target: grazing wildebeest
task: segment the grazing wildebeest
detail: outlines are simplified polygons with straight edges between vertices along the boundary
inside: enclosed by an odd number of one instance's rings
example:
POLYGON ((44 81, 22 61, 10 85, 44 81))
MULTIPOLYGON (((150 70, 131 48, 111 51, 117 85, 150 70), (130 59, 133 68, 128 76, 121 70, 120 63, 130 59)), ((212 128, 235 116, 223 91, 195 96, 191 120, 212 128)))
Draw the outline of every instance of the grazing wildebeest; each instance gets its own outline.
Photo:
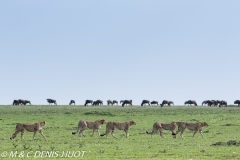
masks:
POLYGON ((12 105, 19 105, 19 101, 18 100, 14 100, 12 105))
POLYGON ((92 104, 92 106, 96 106, 96 101, 93 101, 92 104))
POLYGON ((240 106, 240 100, 236 100, 235 99, 234 104, 238 104, 236 105, 240 106))
POLYGON ((109 104, 113 105, 113 101, 109 100, 107 100, 107 105, 111 105, 109 104))
POLYGON ((122 107, 127 104, 131 105, 132 107, 132 100, 124 100, 123 104, 122 102, 122 107))
POLYGON ((150 107, 150 101, 148 100, 143 100, 141 104, 142 107, 144 104, 148 104, 150 107))
POLYGON ((197 104, 195 100, 187 100, 189 101, 185 101, 184 105, 186 105, 187 104, 191 106, 193 103, 196 107, 197 105, 197 104))
POLYGON ((93 102, 92 105, 95 106, 103 105, 103 101, 101 100, 97 100, 93 102))
POLYGON ((53 103, 56 105, 57 105, 57 104, 56 100, 52 99, 47 99, 47 101, 49 104, 49 105, 53 103))
POLYGON ((216 100, 212 100, 213 106, 217 106, 221 104, 219 103, 222 101, 216 100))
POLYGON ((211 106, 215 103, 211 100, 206 100, 202 102, 202 107, 204 105, 211 106))
POLYGON ((158 101, 153 101, 152 100, 151 105, 156 105, 154 104, 158 105, 158 101))
POLYGON ((23 105, 24 104, 24 100, 20 99, 18 100, 19 104, 19 105, 23 105))
POLYGON ((208 105, 209 100, 206 100, 202 102, 202 106, 206 104, 208 105))
POLYGON ((93 100, 86 100, 84 106, 88 106, 89 102, 91 105, 93 102, 93 100))
POLYGON ((75 106, 75 100, 70 100, 70 101, 69 105, 74 104, 75 106))
POLYGON ((125 100, 122 100, 121 99, 120 104, 123 104, 125 100))
POLYGON ((227 101, 221 100, 223 101, 220 101, 219 107, 225 106, 226 108, 227 106, 227 101))
POLYGON ((118 104, 118 101, 117 100, 113 100, 113 105, 116 104, 118 104))
POLYGON ((24 104, 24 100, 20 99, 18 100, 19 104, 19 105, 23 105, 24 104))
POLYGON ((29 100, 25 100, 24 105, 29 104, 31 105, 31 102, 29 100))
POLYGON ((98 105, 103 105, 103 101, 101 100, 97 100, 96 103, 98 105))
POLYGON ((174 105, 174 102, 172 101, 164 100, 163 99, 162 104, 160 104, 162 108, 165 104, 169 106, 172 104, 174 105))
POLYGON ((31 102, 27 100, 25 100, 19 99, 18 101, 20 105, 32 104, 31 103, 31 102))
POLYGON ((211 100, 209 100, 207 104, 209 106, 213 106, 214 104, 215 103, 211 100))

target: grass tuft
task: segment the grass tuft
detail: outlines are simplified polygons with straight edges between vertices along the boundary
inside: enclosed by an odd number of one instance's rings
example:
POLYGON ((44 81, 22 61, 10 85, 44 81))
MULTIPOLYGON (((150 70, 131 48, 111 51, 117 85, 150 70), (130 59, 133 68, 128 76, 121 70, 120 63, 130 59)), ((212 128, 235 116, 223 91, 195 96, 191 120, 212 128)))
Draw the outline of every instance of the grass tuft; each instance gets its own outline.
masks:
POLYGON ((240 144, 240 142, 235 140, 230 140, 226 142, 216 142, 211 145, 214 146, 227 146, 228 144, 228 146, 232 145, 239 146, 240 144))

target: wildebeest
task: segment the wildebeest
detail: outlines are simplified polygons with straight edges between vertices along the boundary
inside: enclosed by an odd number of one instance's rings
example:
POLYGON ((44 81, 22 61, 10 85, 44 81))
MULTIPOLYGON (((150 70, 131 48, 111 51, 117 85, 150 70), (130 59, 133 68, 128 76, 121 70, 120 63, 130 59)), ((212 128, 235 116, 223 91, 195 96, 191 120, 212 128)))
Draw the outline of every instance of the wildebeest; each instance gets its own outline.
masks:
POLYGON ((191 106, 193 103, 196 107, 197 105, 197 104, 195 100, 187 100, 189 101, 185 101, 184 105, 186 105, 187 104, 191 106))
POLYGON ((204 105, 208 105, 209 101, 210 100, 204 100, 202 103, 202 107, 204 105))
POLYGON ((207 106, 211 106, 215 103, 211 100, 206 100, 202 102, 202 106, 206 104, 207 106))
POLYGON ((120 104, 123 104, 125 100, 122 100, 121 99, 120 104))
POLYGON ((70 100, 70 101, 69 105, 74 104, 75 106, 75 100, 70 100))
POLYGON ((19 105, 19 101, 18 100, 14 100, 12 104, 13 105, 19 105))
POLYGON ((127 104, 131 105, 132 107, 132 100, 124 100, 122 104, 122 107, 127 104))
POLYGON ((96 101, 93 101, 92 106, 96 106, 97 105, 96 101))
POLYGON ((150 107, 150 101, 148 100, 143 100, 141 104, 142 107, 144 104, 148 104, 150 107))
POLYGON ((213 106, 217 106, 221 104, 219 103, 222 101, 218 100, 212 100, 213 106))
POLYGON ((162 108, 165 104, 169 106, 172 104, 174 105, 174 102, 173 101, 163 100, 161 104, 160 104, 162 108))
POLYGON ((113 100, 113 105, 116 104, 118 104, 118 101, 117 100, 113 100))
POLYGON ((240 100, 236 100, 235 99, 234 104, 238 104, 236 105, 240 106, 240 100))
POLYGON ((84 106, 88 106, 89 102, 91 105, 93 102, 93 100, 86 100, 84 106))
POLYGON ((101 100, 97 100, 93 102, 92 105, 95 106, 103 105, 103 101, 101 100))
POLYGON ((20 105, 24 105, 24 101, 26 100, 18 99, 19 106, 20 105))
POLYGON ((24 100, 20 99, 19 98, 18 103, 21 105, 31 104, 32 103, 28 100, 24 100))
POLYGON ((98 105, 103 105, 103 101, 101 100, 97 100, 96 103, 98 105))
POLYGON ((211 100, 209 100, 207 104, 209 106, 213 106, 214 104, 215 103, 211 100))
POLYGON ((29 100, 25 100, 24 105, 29 104, 31 105, 31 102, 29 100))
POLYGON ((107 100, 107 105, 111 105, 109 104, 113 105, 113 101, 109 100, 107 100))
POLYGON ((225 106, 226 108, 227 106, 227 101, 221 100, 223 101, 220 101, 219 107, 225 106))
POLYGON ((49 104, 49 105, 53 103, 56 105, 57 105, 57 104, 56 100, 52 99, 47 99, 47 101, 49 104))
POLYGON ((152 100, 151 105, 156 105, 154 104, 158 105, 158 101, 153 101, 152 100))

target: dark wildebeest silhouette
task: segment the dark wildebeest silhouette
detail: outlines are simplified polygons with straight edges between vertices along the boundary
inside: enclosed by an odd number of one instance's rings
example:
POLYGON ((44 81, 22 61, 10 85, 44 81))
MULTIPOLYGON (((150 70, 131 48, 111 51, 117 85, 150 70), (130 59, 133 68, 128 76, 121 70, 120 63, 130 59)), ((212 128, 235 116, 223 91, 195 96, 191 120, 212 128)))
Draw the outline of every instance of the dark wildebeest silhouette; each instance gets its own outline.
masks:
POLYGON ((210 100, 209 100, 207 104, 207 105, 211 107, 212 106, 214 106, 214 101, 210 100))
POLYGON ((215 103, 211 100, 206 100, 202 102, 202 107, 204 105, 211 106, 215 103))
POLYGON ((109 104, 113 105, 113 101, 109 100, 107 100, 107 105, 111 105, 109 104))
POLYGON ((234 104, 238 104, 236 105, 240 106, 240 100, 236 100, 235 99, 234 104))
POLYGON ((24 100, 23 99, 19 99, 18 101, 19 105, 23 105, 24 104, 24 100))
POLYGON ((91 105, 93 102, 93 100, 86 100, 84 106, 88 106, 89 102, 91 105))
POLYGON ((27 100, 25 100, 19 99, 18 101, 20 105, 32 104, 31 103, 31 102, 27 100))
POLYGON ((204 105, 208 105, 209 104, 209 100, 206 100, 202 102, 202 107, 204 105))
POLYGON ((57 105, 57 104, 56 100, 52 99, 47 99, 47 101, 49 104, 49 105, 53 103, 56 105, 57 105))
POLYGON ((103 105, 103 101, 101 100, 97 100, 96 103, 98 105, 103 105))
POLYGON ((132 100, 124 100, 122 104, 122 107, 127 104, 131 105, 132 107, 132 100))
POLYGON ((154 104, 158 105, 158 101, 153 101, 152 100, 151 105, 156 105, 154 104))
POLYGON ((142 107, 144 104, 148 104, 150 107, 150 101, 148 100, 143 100, 141 104, 142 107))
POLYGON ((118 105, 118 101, 117 100, 113 100, 113 105, 116 104, 118 105))
POLYGON ((19 105, 19 101, 18 100, 14 100, 12 104, 13 105, 19 105))
POLYGON ((95 106, 103 105, 103 101, 101 100, 97 100, 93 102, 92 105, 95 106))
POLYGON ((97 101, 93 101, 92 106, 96 106, 97 105, 97 101))
POLYGON ((186 105, 187 104, 191 106, 193 103, 196 107, 197 105, 197 104, 195 100, 187 100, 189 101, 185 101, 184 105, 186 105))
POLYGON ((27 100, 25 100, 24 105, 29 104, 31 105, 31 101, 27 100))
POLYGON ((174 102, 173 101, 163 100, 161 104, 160 104, 162 108, 165 104, 166 105, 170 106, 171 104, 174 105, 174 102))
POLYGON ((227 106, 227 101, 221 100, 223 101, 220 101, 219 107, 225 106, 226 108, 227 106))
POLYGON ((69 105, 74 104, 75 106, 75 100, 70 100, 70 101, 69 105))
POLYGON ((212 100, 213 105, 212 103, 213 106, 217 106, 221 104, 219 103, 222 101, 218 100, 212 100))
POLYGON ((24 105, 25 100, 21 99, 18 100, 19 104, 20 105, 24 105))

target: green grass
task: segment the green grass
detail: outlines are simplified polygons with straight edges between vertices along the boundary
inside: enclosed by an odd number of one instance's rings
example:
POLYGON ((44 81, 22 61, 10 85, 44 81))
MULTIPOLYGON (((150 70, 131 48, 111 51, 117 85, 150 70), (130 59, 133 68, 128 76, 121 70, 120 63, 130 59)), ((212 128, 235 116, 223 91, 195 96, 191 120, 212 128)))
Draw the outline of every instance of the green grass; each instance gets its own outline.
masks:
MULTIPOLYGON (((0 160, 3 152, 7 152, 7 158, 11 151, 19 153, 15 159, 21 159, 20 152, 24 153, 25 158, 28 152, 32 159, 35 153, 46 151, 54 153, 58 153, 58 157, 54 154, 58 159, 77 159, 73 158, 61 157, 61 154, 70 151, 70 153, 82 151, 86 151, 81 159, 240 159, 240 108, 236 107, 219 108, 209 107, 191 107, 181 106, 165 107, 133 106, 129 107, 113 106, 98 106, 94 107, 90 106, 86 107, 82 106, 47 106, 0 106, 0 138, 1 142, 0 149, 0 160), (129 138, 125 138, 124 132, 116 130, 115 135, 119 138, 115 139, 110 134, 109 137, 98 137, 96 132, 92 138, 90 135, 93 131, 89 130, 84 131, 85 137, 80 137, 77 135, 72 135, 71 132, 76 131, 77 127, 78 121, 84 119, 92 120, 105 119, 108 121, 119 121, 136 120, 138 124, 131 127, 129 134, 129 138), (147 130, 151 132, 153 123, 157 121, 167 122, 176 121, 186 121, 190 122, 203 121, 207 121, 210 126, 203 128, 203 133, 206 139, 203 139, 199 133, 192 139, 193 132, 186 130, 183 139, 178 135, 176 139, 173 139, 170 131, 163 131, 164 139, 157 134, 153 138, 149 135, 141 134, 147 130), (45 126, 43 131, 47 138, 46 142, 38 132, 34 141, 32 138, 33 133, 25 132, 23 141, 20 137, 20 132, 14 140, 9 139, 15 129, 16 123, 32 123, 43 120, 47 121, 47 125, 45 126)), ((105 125, 100 129, 101 133, 105 132, 105 125)))

